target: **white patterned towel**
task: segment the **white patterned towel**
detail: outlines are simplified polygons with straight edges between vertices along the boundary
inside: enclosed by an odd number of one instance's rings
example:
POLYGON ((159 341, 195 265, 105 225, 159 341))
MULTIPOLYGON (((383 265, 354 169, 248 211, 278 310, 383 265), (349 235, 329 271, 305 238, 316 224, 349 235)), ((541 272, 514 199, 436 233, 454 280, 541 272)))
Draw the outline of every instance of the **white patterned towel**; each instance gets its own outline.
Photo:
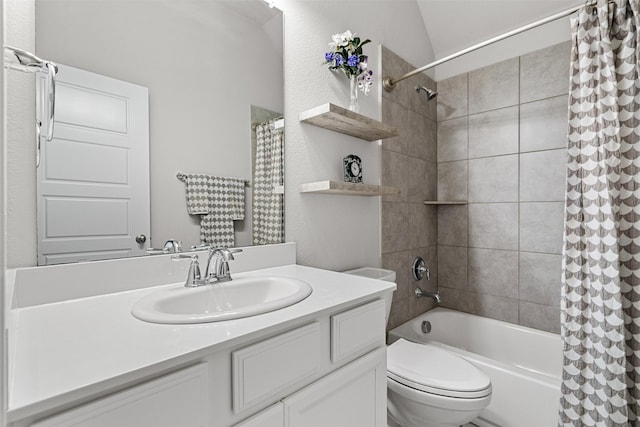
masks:
POLYGON ((211 176, 202 174, 185 174, 183 180, 186 186, 186 200, 188 213, 192 215, 207 215, 210 211, 210 180, 211 176))
POLYGON ((201 243, 203 244, 221 247, 231 247, 235 245, 233 220, 243 220, 245 207, 244 180, 233 178, 212 176, 203 174, 185 174, 187 209, 188 213, 194 215, 201 215, 200 234, 201 243))

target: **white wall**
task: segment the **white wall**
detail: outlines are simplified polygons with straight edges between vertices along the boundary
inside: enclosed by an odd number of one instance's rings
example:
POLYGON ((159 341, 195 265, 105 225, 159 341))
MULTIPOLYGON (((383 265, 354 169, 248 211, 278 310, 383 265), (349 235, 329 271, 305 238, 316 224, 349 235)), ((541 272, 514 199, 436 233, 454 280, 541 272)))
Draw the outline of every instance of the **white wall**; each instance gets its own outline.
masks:
MULTIPOLYGON (((7 333, 5 329, 5 289, 6 249, 6 213, 5 209, 6 205, 5 201, 6 187, 5 161, 6 157, 6 130, 5 102, 6 98, 5 87, 5 74, 3 71, 0 75, 0 175, 3 185, 0 185, 0 305, 0 331, 2 331, 2 339, 0 339, 0 425, 6 425, 5 417, 7 406, 8 398, 7 394, 8 382, 5 378, 8 378, 8 363, 7 350, 4 337, 7 333)), ((0 34, 0 40, 2 45, 6 44, 5 5, 4 1, 0 9, 0 22, 2 25, 2 30, 0 34)), ((0 60, 0 67, 4 71, 4 54, 0 60)))
MULTIPOLYGON (((36 183, 35 160, 35 74, 11 71, 6 73, 6 118, 7 122, 6 135, 6 167, 7 179, 5 183, 7 190, 7 247, 12 249, 7 253, 7 262, 9 266, 27 266, 36 264, 36 208, 35 187, 36 183)), ((34 0, 11 0, 3 2, 6 14, 4 26, 7 44, 33 52, 35 48, 34 21, 34 0)))
MULTIPOLYGON (((0 176, 2 180, 0 187, 0 328, 1 333, 0 342, 0 425, 6 425, 6 412, 8 405, 8 357, 7 338, 7 301, 5 275, 9 253, 6 249, 10 244, 18 245, 15 252, 28 253, 32 249, 29 242, 11 241, 7 239, 8 212, 16 212, 17 208, 11 203, 19 204, 24 200, 28 206, 30 201, 19 192, 21 183, 17 183, 17 188, 11 188, 7 181, 8 165, 23 157, 24 151, 8 152, 8 141, 14 138, 20 139, 25 137, 34 142, 35 131, 33 126, 22 130, 18 124, 27 120, 34 125, 35 109, 30 104, 20 103, 20 97, 32 99, 35 95, 34 79, 25 78, 27 74, 5 71, 4 66, 4 54, 1 61, 0 86, 2 90, 0 106, 0 114, 2 118, 0 122, 0 176), (22 108, 16 109, 11 117, 7 116, 9 100, 16 99, 22 108), (10 81, 16 90, 9 91, 10 81), (15 124, 10 123, 13 119, 19 122, 15 124)), ((23 43, 28 47, 33 47, 33 0, 4 0, 0 9, 1 37, 2 44, 23 43)))
MULTIPOLYGON (((14 40, 19 33, 31 35, 31 41, 16 40, 15 44, 47 59, 148 87, 150 91, 150 152, 152 245, 159 246, 169 238, 181 239, 188 245, 199 243, 199 220, 186 214, 184 184, 176 178, 176 172, 200 172, 251 179, 251 125, 250 104, 283 112, 282 58, 273 45, 273 33, 278 31, 278 22, 267 22, 266 31, 253 21, 226 9, 219 2, 181 1, 148 2, 143 0, 128 2, 48 0, 38 2, 36 10, 36 43, 34 49, 33 2, 18 2, 30 4, 31 19, 19 23, 20 31, 8 28, 14 40)), ((16 248, 9 256, 10 267, 36 265, 35 171, 32 117, 33 99, 33 75, 12 73, 8 86, 13 97, 18 98, 9 109, 12 125, 10 143, 9 174, 9 245, 16 248)), ((251 232, 248 219, 237 238, 237 245, 250 244, 251 232)))
POLYGON ((327 102, 343 106, 348 105, 348 81, 344 75, 330 72, 322 63, 331 35, 348 29, 373 42, 364 48, 377 83, 374 91, 367 97, 361 96, 361 113, 380 119, 380 85, 379 44, 385 45, 414 64, 422 64, 434 59, 428 37, 415 1, 312 1, 280 0, 275 3, 285 12, 285 87, 286 143, 285 162, 286 240, 297 242, 298 251, 297 258, 300 264, 338 270, 367 265, 376 266, 380 264, 380 197, 367 197, 303 194, 298 192, 298 184, 322 180, 343 180, 342 159, 346 154, 356 154, 362 158, 364 183, 380 184, 380 149, 378 145, 301 123, 297 119, 300 112, 327 102))

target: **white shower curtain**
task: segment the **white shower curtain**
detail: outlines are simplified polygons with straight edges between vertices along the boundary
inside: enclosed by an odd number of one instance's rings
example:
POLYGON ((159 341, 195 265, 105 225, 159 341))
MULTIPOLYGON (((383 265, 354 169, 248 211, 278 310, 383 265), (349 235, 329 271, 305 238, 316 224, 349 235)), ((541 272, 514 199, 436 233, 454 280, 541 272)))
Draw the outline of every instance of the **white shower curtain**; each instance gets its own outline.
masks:
POLYGON ((283 192, 284 176, 284 135, 281 129, 274 129, 274 120, 256 126, 257 145, 254 172, 253 207, 253 244, 258 245, 280 243, 284 241, 284 196, 283 192))
POLYGON ((640 84, 638 78, 638 0, 619 0, 612 2, 598 0, 572 16, 572 63, 569 108, 568 162, 561 308, 562 312, 563 370, 559 426, 639 426, 640 320, 640 84))

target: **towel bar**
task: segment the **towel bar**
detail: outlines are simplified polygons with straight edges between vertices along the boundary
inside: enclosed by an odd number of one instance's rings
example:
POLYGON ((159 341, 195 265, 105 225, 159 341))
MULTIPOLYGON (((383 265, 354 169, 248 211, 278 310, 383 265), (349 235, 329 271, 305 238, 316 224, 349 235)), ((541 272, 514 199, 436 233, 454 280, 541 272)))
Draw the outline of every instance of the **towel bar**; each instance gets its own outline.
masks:
MULTIPOLYGON (((184 180, 186 176, 185 174, 178 172, 176 175, 176 176, 179 180, 184 181, 184 180)), ((251 187, 251 185, 250 181, 246 180, 244 181, 245 187, 251 187)))

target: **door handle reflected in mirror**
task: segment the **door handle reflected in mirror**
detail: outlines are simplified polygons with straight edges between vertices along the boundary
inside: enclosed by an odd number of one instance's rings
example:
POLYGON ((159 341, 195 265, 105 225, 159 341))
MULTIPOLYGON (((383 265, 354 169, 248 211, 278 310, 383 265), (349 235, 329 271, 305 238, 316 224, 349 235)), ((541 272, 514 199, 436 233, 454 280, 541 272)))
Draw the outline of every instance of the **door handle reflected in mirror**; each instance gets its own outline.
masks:
POLYGON ((144 234, 141 234, 135 237, 135 241, 139 244, 144 244, 146 242, 147 238, 144 234))

